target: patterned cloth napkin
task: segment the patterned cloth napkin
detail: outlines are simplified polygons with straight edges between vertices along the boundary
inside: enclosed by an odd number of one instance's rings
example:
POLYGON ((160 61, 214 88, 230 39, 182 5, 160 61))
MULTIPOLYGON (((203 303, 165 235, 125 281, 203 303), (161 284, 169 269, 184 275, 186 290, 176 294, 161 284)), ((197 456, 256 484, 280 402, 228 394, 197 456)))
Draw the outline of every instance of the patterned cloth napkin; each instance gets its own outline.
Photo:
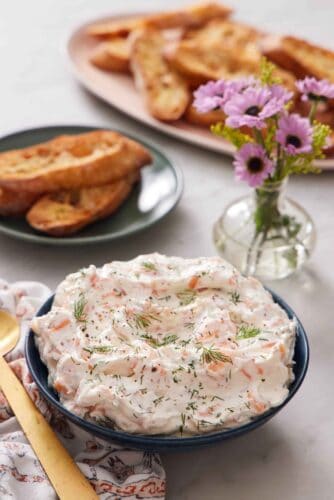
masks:
MULTIPOLYGON (((17 317, 21 325, 21 337, 17 346, 6 358, 12 368, 24 385, 33 401, 51 424, 66 447, 101 499, 107 500, 125 499, 129 500, 142 499, 165 499, 165 473, 158 455, 124 448, 118 445, 105 442, 87 433, 68 421, 51 407, 47 403, 40 395, 28 371, 24 356, 24 341, 29 329, 30 321, 35 313, 52 292, 44 285, 36 282, 18 282, 11 285, 0 279, 0 309, 5 309, 17 317)), ((11 410, 3 394, 0 391, 0 499, 32 499, 55 500, 57 496, 11 410)))

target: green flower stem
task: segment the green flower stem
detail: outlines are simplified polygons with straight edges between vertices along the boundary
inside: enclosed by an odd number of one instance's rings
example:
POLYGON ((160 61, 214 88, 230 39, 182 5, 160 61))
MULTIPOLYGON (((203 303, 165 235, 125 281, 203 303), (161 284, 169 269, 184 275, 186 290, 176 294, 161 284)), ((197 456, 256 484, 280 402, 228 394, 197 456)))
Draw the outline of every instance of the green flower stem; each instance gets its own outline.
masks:
POLYGON ((315 118, 315 117, 319 102, 319 100, 315 99, 317 100, 313 100, 312 103, 309 115, 309 119, 311 123, 313 123, 315 118))
POLYGON ((277 146, 277 157, 276 168, 274 173, 274 177, 276 181, 280 180, 282 177, 282 164, 281 151, 281 147, 279 143, 277 146))
POLYGON ((246 276, 252 274, 251 271, 251 259, 254 248, 256 244, 256 242, 259 236, 259 234, 256 230, 255 232, 250 245, 248 249, 246 260, 245 274, 246 276))
POLYGON ((251 268, 254 267, 254 272, 255 271, 261 257, 263 249, 263 245, 267 239, 268 234, 276 219, 279 217, 278 203, 280 192, 279 190, 272 190, 264 188, 264 189, 259 188, 255 190, 256 208, 254 215, 255 227, 255 232, 247 253, 246 264, 246 274, 250 274, 251 268), (255 250, 254 266, 252 264, 252 256, 255 250))
POLYGON ((287 253, 286 259, 291 262, 291 266, 297 266, 296 261, 298 257, 297 252, 293 245, 294 243, 299 244, 298 236, 301 226, 294 217, 281 213, 279 206, 282 185, 281 182, 267 182, 261 187, 255 190, 255 208, 254 215, 255 231, 247 253, 245 274, 254 274, 260 262, 266 243, 275 240, 280 240, 287 244, 292 244, 291 252, 287 253))
POLYGON ((267 239, 268 230, 264 230, 261 234, 261 237, 258 244, 256 253, 255 262, 255 269, 256 269, 259 263, 260 259, 262 255, 263 247, 263 245, 267 239))
POLYGON ((255 190, 256 204, 256 208, 254 216, 255 220, 256 230, 259 234, 260 233, 267 231, 272 227, 274 220, 278 218, 280 214, 278 208, 278 204, 280 193, 279 189, 268 189, 265 187, 265 189, 259 188, 255 190))
POLYGON ((261 132, 256 128, 254 128, 254 136, 257 142, 266 150, 266 148, 263 136, 261 132))

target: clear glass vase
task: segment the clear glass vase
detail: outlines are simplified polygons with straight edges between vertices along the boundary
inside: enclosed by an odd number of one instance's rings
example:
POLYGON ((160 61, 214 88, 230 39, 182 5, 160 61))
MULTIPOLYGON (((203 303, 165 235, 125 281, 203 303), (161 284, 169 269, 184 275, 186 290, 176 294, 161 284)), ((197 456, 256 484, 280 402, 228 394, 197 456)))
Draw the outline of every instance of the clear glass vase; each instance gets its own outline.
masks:
POLYGON ((298 204, 285 196, 286 180, 282 182, 270 182, 255 190, 251 195, 243 197, 229 204, 222 215, 215 224, 213 234, 216 247, 220 254, 234 265, 245 275, 254 275, 261 279, 271 280, 287 277, 301 267, 310 256, 315 246, 316 234, 314 223, 306 211, 298 204))

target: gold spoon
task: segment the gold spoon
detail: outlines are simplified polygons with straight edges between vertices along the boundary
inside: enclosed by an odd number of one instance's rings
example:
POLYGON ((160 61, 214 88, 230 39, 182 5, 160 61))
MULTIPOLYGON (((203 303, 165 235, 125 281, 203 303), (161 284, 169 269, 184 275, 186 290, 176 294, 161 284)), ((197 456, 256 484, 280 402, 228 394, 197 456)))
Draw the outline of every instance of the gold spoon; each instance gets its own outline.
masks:
POLYGON ((20 338, 20 329, 17 320, 5 311, 0 310, 0 386, 19 422, 26 436, 39 459, 55 490, 61 500, 72 500, 76 498, 83 500, 95 500, 99 498, 90 484, 86 479, 43 416, 35 406, 25 389, 6 362, 3 356, 14 348, 20 338))

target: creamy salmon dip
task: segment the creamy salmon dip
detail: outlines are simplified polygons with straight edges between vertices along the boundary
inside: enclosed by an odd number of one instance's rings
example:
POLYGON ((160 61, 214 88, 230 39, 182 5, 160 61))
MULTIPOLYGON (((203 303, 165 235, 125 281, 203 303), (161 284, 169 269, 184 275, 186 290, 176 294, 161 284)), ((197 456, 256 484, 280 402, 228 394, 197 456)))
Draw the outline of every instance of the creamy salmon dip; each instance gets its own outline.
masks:
POLYGON ((98 268, 92 265, 67 277, 58 287, 53 305, 49 313, 34 320, 33 325, 40 354, 49 371, 49 382, 59 394, 62 404, 78 416, 133 433, 150 434, 197 434, 239 426, 284 401, 293 378, 292 364, 295 338, 295 324, 256 279, 243 277, 234 267, 219 257, 188 259, 152 254, 138 257, 128 262, 115 261, 98 268))

